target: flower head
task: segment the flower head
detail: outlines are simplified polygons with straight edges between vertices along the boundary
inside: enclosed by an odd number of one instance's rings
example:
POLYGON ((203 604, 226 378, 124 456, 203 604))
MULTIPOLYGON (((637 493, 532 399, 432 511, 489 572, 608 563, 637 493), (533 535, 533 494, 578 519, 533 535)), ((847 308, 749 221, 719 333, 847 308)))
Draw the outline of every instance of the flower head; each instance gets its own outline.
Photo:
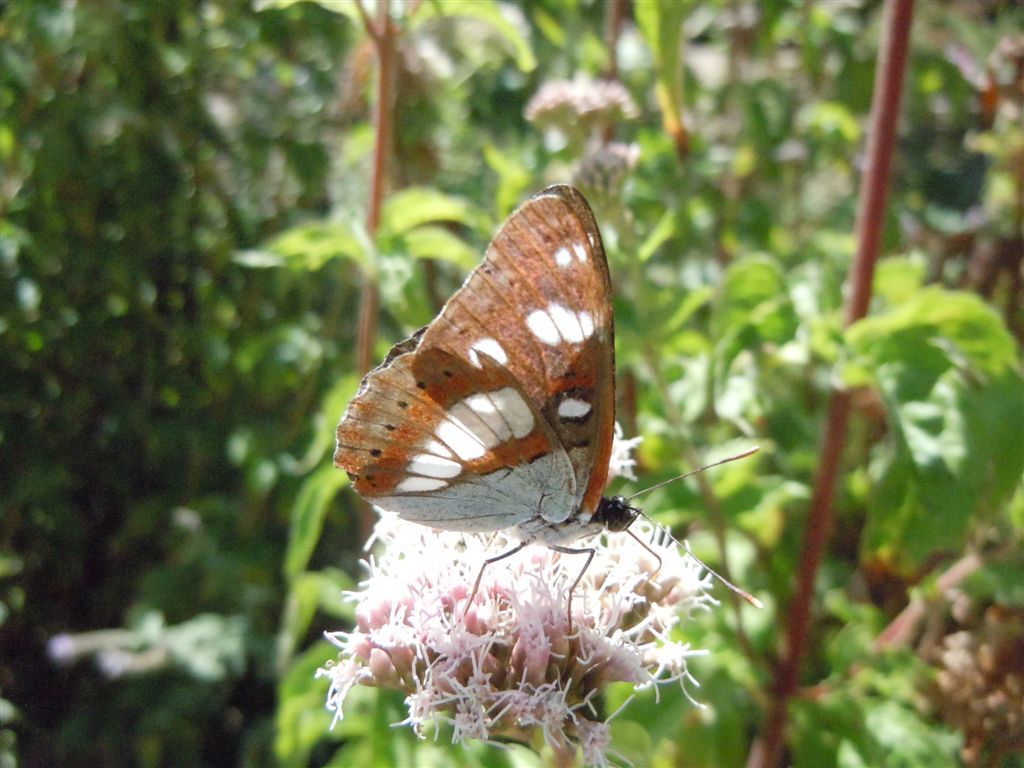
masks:
POLYGON ((614 199, 619 195, 630 172, 637 166, 640 150, 638 145, 615 142, 604 142, 590 141, 584 155, 574 175, 574 182, 592 197, 614 199))
POLYGON ((484 561, 517 545, 506 532, 478 535, 433 530, 383 513, 373 535, 380 553, 365 560, 369 575, 349 598, 359 602, 353 631, 329 633, 328 638, 341 649, 339 658, 317 672, 331 680, 326 706, 341 720, 344 698, 353 685, 383 686, 405 692, 409 723, 421 737, 429 727, 448 721, 454 741, 506 739, 530 741, 538 732, 557 752, 581 748, 587 764, 607 764, 608 726, 600 717, 594 700, 613 682, 631 682, 637 689, 659 683, 688 680, 687 659, 702 652, 672 638, 673 630, 687 613, 711 604, 709 577, 651 524, 641 519, 631 529, 650 549, 625 533, 609 533, 579 543, 595 549, 595 557, 573 593, 571 623, 567 614, 569 589, 586 560, 535 545, 486 567, 470 606, 465 605, 484 561))
POLYGON ((544 83, 528 103, 525 109, 525 118, 542 129, 553 130, 576 140, 581 140, 636 117, 639 111, 629 91, 618 81, 594 80, 581 74, 571 80, 554 80, 544 83))

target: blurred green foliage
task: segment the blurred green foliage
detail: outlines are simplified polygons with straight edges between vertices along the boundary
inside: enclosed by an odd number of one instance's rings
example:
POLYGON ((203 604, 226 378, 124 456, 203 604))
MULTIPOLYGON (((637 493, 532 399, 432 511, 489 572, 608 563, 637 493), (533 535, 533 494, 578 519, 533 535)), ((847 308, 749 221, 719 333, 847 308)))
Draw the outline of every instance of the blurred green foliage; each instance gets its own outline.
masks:
POLYGON ((869 317, 843 331, 843 287, 853 252, 857 189, 882 7, 878 2, 640 3, 628 12, 615 48, 619 77, 640 109, 616 126, 615 137, 638 148, 637 165, 612 183, 587 185, 583 146, 529 123, 524 107, 544 83, 608 69, 603 3, 579 0, 396 3, 399 43, 392 186, 377 233, 365 229, 373 144, 374 53, 353 2, 167 2, 22 0, 0 4, 0 765, 534 765, 540 759, 523 748, 453 750, 390 726, 406 716, 400 695, 355 690, 333 732, 316 670, 334 654, 320 633, 352 625, 354 610, 341 596, 358 581, 363 530, 344 474, 331 468, 332 429, 358 382, 354 353, 359 289, 364 278, 379 281, 383 308, 377 354, 436 313, 512 206, 547 183, 578 177, 601 222, 615 283, 621 421, 646 438, 640 450, 644 486, 685 469, 686 458, 762 444, 758 458, 708 474, 714 505, 695 482, 652 494, 647 512, 684 534, 711 563, 727 555, 733 576, 768 606, 705 616, 691 642, 713 652, 695 664, 700 710, 677 689, 639 696, 615 718, 615 750, 638 765, 742 766, 769 695, 814 478, 828 390, 841 382, 857 390, 831 547, 818 580, 806 695, 792 705, 789 761, 796 766, 1019 764, 1011 734, 986 735, 942 693, 944 636, 1024 611, 1022 308, 1021 267, 1024 173, 1019 5, 997 2, 919 3, 884 245, 869 317), (932 633, 879 653, 876 638, 918 602, 928 607, 932 633), (981 562, 954 600, 939 576, 968 552, 981 562))

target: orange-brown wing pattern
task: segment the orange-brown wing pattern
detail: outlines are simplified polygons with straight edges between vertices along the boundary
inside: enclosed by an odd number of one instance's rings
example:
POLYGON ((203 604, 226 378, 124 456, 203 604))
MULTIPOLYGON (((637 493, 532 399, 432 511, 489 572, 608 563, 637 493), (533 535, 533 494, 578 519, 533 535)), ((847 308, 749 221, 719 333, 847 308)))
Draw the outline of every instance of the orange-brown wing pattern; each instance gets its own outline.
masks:
POLYGON ((597 223, 581 194, 571 187, 559 186, 542 191, 509 217, 487 250, 486 257, 428 327, 394 349, 383 365, 369 373, 338 427, 336 463, 351 474, 356 490, 375 504, 411 520, 456 530, 490 530, 516 525, 537 516, 557 523, 582 510, 586 517, 594 512, 606 482, 614 420, 614 352, 610 281, 597 223))

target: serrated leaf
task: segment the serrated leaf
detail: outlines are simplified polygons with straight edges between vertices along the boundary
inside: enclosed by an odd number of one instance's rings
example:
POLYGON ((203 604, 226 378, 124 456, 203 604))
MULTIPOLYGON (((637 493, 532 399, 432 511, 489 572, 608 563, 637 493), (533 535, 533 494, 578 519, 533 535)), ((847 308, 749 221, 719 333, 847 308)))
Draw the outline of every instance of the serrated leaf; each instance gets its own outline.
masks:
POLYGON ((1024 466, 1024 383, 1016 370, 1012 341, 993 311, 974 296, 937 289, 929 289, 885 313, 863 320, 847 331, 851 349, 858 353, 861 371, 873 375, 889 414, 896 440, 877 456, 873 471, 878 479, 870 504, 865 546, 900 569, 914 569, 937 551, 960 550, 974 515, 985 510, 994 513, 1018 486, 1024 466))
POLYGON ((912 298, 883 314, 866 318, 853 325, 847 332, 849 344, 860 353, 881 360, 887 356, 886 340, 896 334, 909 331, 946 340, 971 364, 986 373, 997 374, 1016 364, 1016 354, 1014 341, 993 309, 975 295, 933 287, 921 291, 912 298))

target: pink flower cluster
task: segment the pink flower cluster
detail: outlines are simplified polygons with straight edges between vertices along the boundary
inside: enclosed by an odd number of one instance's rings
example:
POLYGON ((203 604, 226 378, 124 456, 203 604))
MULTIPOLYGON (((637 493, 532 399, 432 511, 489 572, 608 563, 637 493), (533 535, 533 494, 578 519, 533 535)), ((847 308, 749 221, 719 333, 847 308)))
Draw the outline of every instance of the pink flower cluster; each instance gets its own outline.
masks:
POLYGON ((625 533, 605 534, 579 545, 596 547, 597 555, 573 594, 573 621, 567 619, 568 590, 586 558, 558 553, 536 545, 485 568, 478 592, 467 610, 466 602, 483 561, 516 545, 502 532, 484 536, 432 530, 385 514, 374 531, 379 554, 364 561, 369 573, 359 591, 348 596, 358 602, 356 628, 327 635, 340 649, 340 657, 317 672, 331 681, 326 705, 340 721, 344 699, 353 685, 383 686, 407 693, 408 722, 422 738, 428 727, 450 722, 453 741, 513 739, 529 743, 538 733, 559 753, 581 747, 586 764, 603 765, 608 763, 609 727, 599 716, 594 700, 613 682, 630 682, 638 689, 671 681, 690 682, 687 659, 703 652, 673 638, 674 630, 689 612, 715 603, 709 595, 710 577, 654 526, 642 519, 630 528, 662 561, 625 533))

